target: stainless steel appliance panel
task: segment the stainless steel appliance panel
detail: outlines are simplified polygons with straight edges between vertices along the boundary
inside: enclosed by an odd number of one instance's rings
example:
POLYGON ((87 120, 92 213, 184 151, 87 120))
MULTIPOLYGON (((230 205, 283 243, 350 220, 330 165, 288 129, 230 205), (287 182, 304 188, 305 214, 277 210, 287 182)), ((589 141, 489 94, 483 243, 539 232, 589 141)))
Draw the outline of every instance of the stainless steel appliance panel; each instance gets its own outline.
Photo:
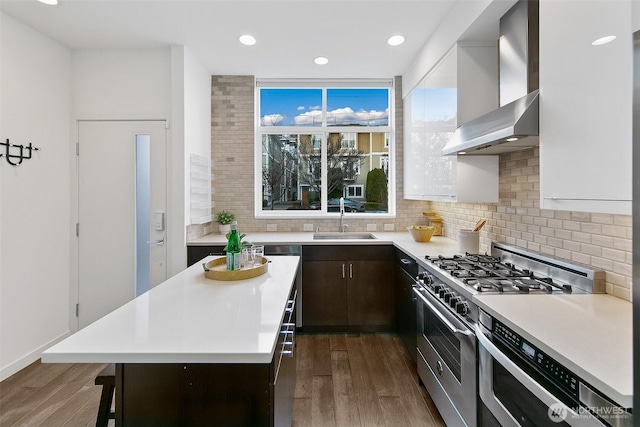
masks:
POLYGON ((534 427, 555 426, 598 427, 610 425, 617 426, 632 426, 632 417, 621 408, 590 405, 586 402, 578 403, 578 399, 583 401, 582 382, 561 366, 555 367, 559 381, 553 381, 524 361, 526 357, 549 361, 548 357, 540 353, 528 343, 516 336, 505 328, 505 335, 516 343, 524 356, 516 355, 498 341, 492 340, 492 332, 485 326, 491 323, 490 317, 481 312, 482 323, 476 325, 476 334, 478 341, 479 371, 478 373, 480 425, 484 427, 534 427), (608 423, 590 414, 588 408, 601 410, 608 423))
POLYGON ((423 288, 417 287, 414 291, 418 299, 417 319, 418 333, 418 371, 422 380, 448 425, 464 425, 472 427, 477 425, 477 404, 476 338, 472 329, 444 307, 442 303, 423 288), (448 401, 457 409, 451 412, 448 401))

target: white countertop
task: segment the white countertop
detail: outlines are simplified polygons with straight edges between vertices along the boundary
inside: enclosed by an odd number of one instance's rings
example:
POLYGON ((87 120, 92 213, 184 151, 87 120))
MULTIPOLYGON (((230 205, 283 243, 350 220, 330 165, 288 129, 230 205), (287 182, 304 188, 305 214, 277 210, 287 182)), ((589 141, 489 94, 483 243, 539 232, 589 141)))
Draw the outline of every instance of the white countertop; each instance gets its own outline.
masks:
POLYGON ((483 295, 473 296, 478 306, 511 328, 587 382, 622 406, 629 408, 633 406, 632 306, 630 302, 605 294, 577 294, 573 295, 560 294, 556 295, 483 295))
POLYGON ((42 356, 42 362, 110 363, 269 363, 272 358, 285 308, 300 260, 298 256, 267 257, 271 261, 265 274, 251 279, 236 281, 217 281, 205 278, 201 264, 197 263, 45 351, 42 356))
MULTIPOLYGON (((260 233, 247 233, 245 240, 258 244, 281 245, 334 245, 338 244, 359 245, 394 245, 418 259, 424 259, 425 255, 435 256, 440 255, 449 256, 458 253, 456 241, 442 236, 433 236, 429 242, 415 242, 407 230, 403 232, 370 232, 377 239, 341 239, 313 240, 313 232, 282 232, 260 233)), ((216 233, 211 233, 205 236, 189 241, 187 246, 198 246, 221 245, 226 244, 226 236, 216 233)))

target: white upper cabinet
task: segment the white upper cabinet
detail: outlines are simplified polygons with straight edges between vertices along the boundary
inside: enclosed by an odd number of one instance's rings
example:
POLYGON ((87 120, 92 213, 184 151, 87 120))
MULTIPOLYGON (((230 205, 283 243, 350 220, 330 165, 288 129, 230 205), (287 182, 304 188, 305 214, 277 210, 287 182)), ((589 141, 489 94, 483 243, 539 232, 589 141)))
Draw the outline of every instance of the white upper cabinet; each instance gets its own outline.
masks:
POLYGON ((548 209, 624 214, 631 214, 632 184, 632 1, 595 1, 540 1, 540 180, 541 208, 548 209), (593 47, 592 42, 602 36, 616 35, 616 39, 608 44, 593 47))
POLYGON ((404 199, 420 200, 470 202, 498 202, 498 156, 441 156, 441 150, 453 135, 458 124, 495 109, 498 104, 498 90, 497 86, 498 68, 497 48, 493 46, 457 46, 452 49, 404 99, 404 199))

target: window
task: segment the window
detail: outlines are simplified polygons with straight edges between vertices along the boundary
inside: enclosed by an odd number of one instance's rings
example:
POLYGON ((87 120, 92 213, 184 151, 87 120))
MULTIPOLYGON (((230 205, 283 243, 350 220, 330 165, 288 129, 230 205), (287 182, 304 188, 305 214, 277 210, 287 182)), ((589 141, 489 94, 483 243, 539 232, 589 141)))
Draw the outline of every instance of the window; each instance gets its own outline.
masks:
POLYGON ((345 192, 344 197, 355 198, 363 198, 364 196, 364 186, 362 185, 349 185, 345 188, 345 192))
POLYGON ((260 217, 299 217, 332 215, 335 211, 329 201, 343 196, 358 199, 364 207, 352 211, 356 214, 393 215, 395 208, 389 158, 392 154, 390 117, 392 94, 391 81, 359 82, 324 82, 314 81, 294 82, 274 80, 258 82, 256 95, 259 119, 256 128, 256 154, 261 160, 256 162, 256 215, 260 217), (382 169, 386 178, 378 178, 375 192, 366 193, 368 176, 375 169, 382 169))
POLYGON ((341 144, 341 148, 344 149, 352 149, 350 150, 356 149, 356 133, 351 132, 347 132, 342 134, 341 144))

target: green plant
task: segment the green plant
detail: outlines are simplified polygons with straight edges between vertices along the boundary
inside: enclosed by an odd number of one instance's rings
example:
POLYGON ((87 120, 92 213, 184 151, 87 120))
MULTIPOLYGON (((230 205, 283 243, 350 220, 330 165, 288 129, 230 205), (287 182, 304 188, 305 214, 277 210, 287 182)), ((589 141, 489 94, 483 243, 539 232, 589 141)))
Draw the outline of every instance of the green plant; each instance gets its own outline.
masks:
POLYGON ((223 210, 215 214, 215 222, 221 225, 225 225, 230 224, 235 220, 235 215, 229 212, 227 212, 223 210))
POLYGON ((379 207, 384 210, 386 210, 388 201, 388 188, 386 175, 382 169, 376 168, 368 172, 366 184, 366 201, 379 203, 379 207))

